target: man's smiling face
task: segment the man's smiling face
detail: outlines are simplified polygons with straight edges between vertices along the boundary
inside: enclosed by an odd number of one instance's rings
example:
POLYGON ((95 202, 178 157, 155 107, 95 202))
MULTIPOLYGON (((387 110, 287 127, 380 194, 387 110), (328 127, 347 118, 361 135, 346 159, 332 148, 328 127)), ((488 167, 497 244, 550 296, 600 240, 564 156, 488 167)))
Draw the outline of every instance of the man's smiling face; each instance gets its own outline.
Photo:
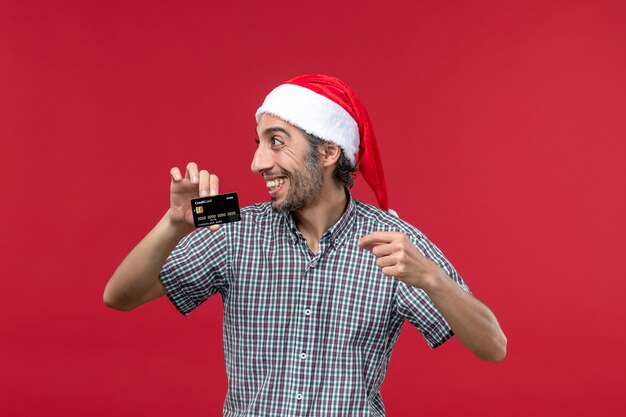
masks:
POLYGON ((271 198, 273 209, 280 212, 289 212, 296 211, 314 206, 319 199, 322 185, 322 174, 316 153, 299 129, 279 118, 268 114, 263 114, 257 127, 258 145, 251 166, 252 171, 263 175, 271 198))

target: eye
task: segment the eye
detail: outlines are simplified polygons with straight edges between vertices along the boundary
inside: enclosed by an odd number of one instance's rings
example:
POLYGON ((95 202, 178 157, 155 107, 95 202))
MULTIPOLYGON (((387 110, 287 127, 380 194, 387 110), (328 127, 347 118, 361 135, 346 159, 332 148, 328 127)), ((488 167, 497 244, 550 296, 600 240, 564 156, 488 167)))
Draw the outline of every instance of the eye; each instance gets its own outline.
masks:
POLYGON ((277 146, 284 145, 284 142, 283 142, 275 136, 271 138, 272 147, 273 146, 277 146))

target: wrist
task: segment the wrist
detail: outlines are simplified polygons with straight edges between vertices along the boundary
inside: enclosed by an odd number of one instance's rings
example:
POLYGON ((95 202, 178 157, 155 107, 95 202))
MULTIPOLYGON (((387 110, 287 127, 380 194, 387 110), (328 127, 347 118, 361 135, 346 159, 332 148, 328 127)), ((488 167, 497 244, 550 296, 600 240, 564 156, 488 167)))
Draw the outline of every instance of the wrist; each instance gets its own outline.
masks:
POLYGON ((180 217, 174 214, 170 208, 168 210, 160 222, 165 232, 169 235, 178 240, 190 233, 195 228, 184 220, 179 220, 180 217))
POLYGON ((439 267, 437 270, 428 275, 427 279, 424 280, 425 285, 421 288, 431 297, 440 295, 443 293, 449 288, 448 284, 452 281, 449 278, 439 267))

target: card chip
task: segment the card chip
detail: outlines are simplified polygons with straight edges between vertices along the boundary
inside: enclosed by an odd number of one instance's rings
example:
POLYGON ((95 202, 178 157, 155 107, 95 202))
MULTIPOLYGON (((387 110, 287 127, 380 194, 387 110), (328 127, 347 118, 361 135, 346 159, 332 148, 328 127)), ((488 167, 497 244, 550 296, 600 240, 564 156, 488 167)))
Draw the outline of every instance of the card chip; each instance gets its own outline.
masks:
POLYGON ((199 206, 195 208, 196 215, 197 214, 202 214, 204 212, 204 208, 201 206, 199 206))

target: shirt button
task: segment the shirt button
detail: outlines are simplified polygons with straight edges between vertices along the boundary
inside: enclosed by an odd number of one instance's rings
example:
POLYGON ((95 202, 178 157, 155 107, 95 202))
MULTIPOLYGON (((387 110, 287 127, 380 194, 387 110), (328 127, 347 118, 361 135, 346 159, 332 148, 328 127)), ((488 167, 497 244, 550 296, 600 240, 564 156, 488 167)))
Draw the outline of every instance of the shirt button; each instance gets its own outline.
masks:
POLYGON ((311 309, 307 308, 304 310, 304 314, 307 316, 310 316, 312 312, 311 309))
POLYGON ((307 359, 308 355, 307 354, 303 352, 303 353, 300 354, 300 357, 302 360, 307 359))
POLYGON ((296 396, 296 400, 299 401, 303 399, 303 395, 301 393, 297 393, 296 396))

